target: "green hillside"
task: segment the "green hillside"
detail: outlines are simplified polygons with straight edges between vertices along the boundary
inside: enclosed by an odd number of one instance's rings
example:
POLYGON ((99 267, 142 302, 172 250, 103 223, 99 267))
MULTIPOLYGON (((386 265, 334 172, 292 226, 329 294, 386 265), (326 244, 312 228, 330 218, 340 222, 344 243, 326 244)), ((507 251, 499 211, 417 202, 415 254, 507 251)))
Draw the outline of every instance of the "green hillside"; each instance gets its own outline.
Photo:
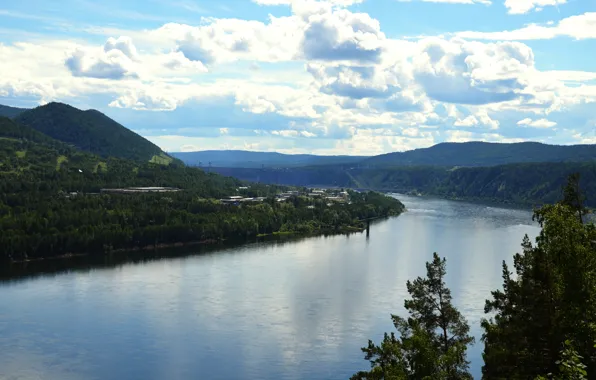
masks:
POLYGON ((412 165, 466 166, 490 166, 514 163, 561 162, 579 162, 596 160, 596 145, 571 145, 567 146, 557 145, 549 145, 536 142, 508 143, 466 142, 464 143, 441 143, 428 148, 417 149, 409 151, 389 153, 372 157, 361 162, 361 165, 371 167, 382 167, 412 165))
POLYGON ((85 151, 93 153, 103 157, 116 157, 140 161, 148 161, 165 154, 159 147, 96 110, 83 111, 68 105, 60 103, 50 103, 22 113, 15 118, 16 122, 30 127, 49 136, 85 151))
POLYGON ((328 206, 325 200, 317 201, 312 210, 313 200, 296 198, 289 202, 275 202, 274 195, 288 188, 261 184, 246 184, 236 179, 186 166, 175 160, 164 166, 169 157, 163 156, 144 162, 96 155, 74 148, 6 118, 0 120, 0 239, 0 262, 38 259, 75 254, 104 254, 116 250, 142 248, 185 243, 253 238, 261 234, 338 232, 363 228, 362 218, 400 214, 404 206, 397 200, 377 194, 355 194, 351 204, 328 206), (100 189, 155 186, 178 188, 176 192, 160 193, 105 194, 100 189), (265 201, 233 206, 227 205, 218 199, 232 195, 242 195, 248 197, 266 197, 265 201), (248 185, 248 189, 238 189, 248 185))
POLYGON ((24 112, 28 110, 28 109, 12 107, 3 105, 0 104, 0 116, 3 117, 13 118, 24 112))
POLYGON ((238 180, 204 172, 198 169, 188 168, 170 159, 171 166, 163 167, 164 162, 140 162, 112 157, 104 157, 83 151, 53 139, 29 127, 21 125, 7 118, 0 118, 0 190, 4 193, 16 192, 20 189, 38 191, 73 191, 96 192, 105 187, 142 186, 165 186, 185 188, 193 188, 200 196, 213 197, 223 196, 234 190, 242 183, 238 180))

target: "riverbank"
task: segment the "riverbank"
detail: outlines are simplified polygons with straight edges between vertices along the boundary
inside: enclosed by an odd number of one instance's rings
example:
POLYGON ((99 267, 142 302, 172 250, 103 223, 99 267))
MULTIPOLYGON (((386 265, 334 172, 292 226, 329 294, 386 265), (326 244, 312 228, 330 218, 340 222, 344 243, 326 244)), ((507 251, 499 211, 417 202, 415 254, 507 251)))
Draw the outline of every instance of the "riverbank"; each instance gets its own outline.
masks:
MULTIPOLYGON (((10 260, 8 264, 23 264, 59 260, 67 260, 75 258, 90 257, 110 257, 115 255, 171 249, 213 245, 221 244, 225 244, 231 241, 237 245, 245 244, 252 241, 248 238, 243 241, 239 238, 231 239, 222 238, 218 239, 214 239, 194 240, 185 242, 163 243, 153 244, 128 248, 120 248, 114 249, 106 247, 103 252, 73 253, 67 253, 62 255, 45 257, 29 258, 21 260, 10 260)), ((342 235, 354 233, 363 233, 366 229, 366 225, 361 226, 345 225, 338 228, 324 228, 311 232, 303 233, 296 231, 281 231, 265 234, 258 234, 253 237, 259 238, 280 237, 306 238, 321 236, 338 235, 342 235)), ((394 215, 390 215, 376 218, 376 220, 380 220, 401 215, 406 210, 402 210, 394 215)))
POLYGON ((97 197, 83 195, 70 198, 49 199, 37 205, 32 205, 26 213, 16 211, 7 217, 0 218, 0 228, 4 233, 0 235, 0 262, 15 262, 54 258, 65 258, 83 254, 93 254, 100 255, 120 250, 151 249, 194 243, 202 244, 227 239, 243 239, 255 237, 260 234, 293 233, 304 235, 332 232, 353 231, 366 226, 360 220, 372 218, 399 215, 405 207, 399 200, 379 193, 350 193, 349 200, 335 201, 296 196, 280 201, 271 197, 258 204, 228 205, 213 199, 197 198, 190 193, 180 192, 166 195, 155 194, 139 195, 113 195, 97 197))

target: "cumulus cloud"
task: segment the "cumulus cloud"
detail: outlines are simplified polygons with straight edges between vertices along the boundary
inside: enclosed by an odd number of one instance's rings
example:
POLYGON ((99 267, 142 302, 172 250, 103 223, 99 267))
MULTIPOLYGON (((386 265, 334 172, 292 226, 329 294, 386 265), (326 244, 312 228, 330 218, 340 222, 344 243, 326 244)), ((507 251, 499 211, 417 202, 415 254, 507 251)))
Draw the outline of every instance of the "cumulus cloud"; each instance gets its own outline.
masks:
POLYGON ((570 37, 579 40, 596 38, 596 12, 588 12, 583 14, 568 17, 561 20, 555 25, 545 25, 531 24, 522 28, 508 31, 490 32, 467 31, 455 33, 457 36, 465 39, 486 40, 513 41, 550 39, 558 37, 570 37))
POLYGON ((557 123, 552 121, 550 121, 544 118, 535 120, 533 120, 530 118, 525 118, 516 123, 518 124, 517 125, 521 126, 537 128, 551 128, 557 125, 557 123))
POLYGON ((308 2, 314 3, 317 2, 330 4, 345 7, 361 3, 365 0, 319 0, 321 1, 315 0, 251 0, 257 4, 266 6, 287 5, 293 5, 308 2))
POLYGON ((490 44, 484 44, 459 40, 444 40, 436 38, 431 38, 420 41, 420 54, 414 58, 415 77, 424 88, 428 96, 435 100, 444 102, 476 105, 509 101, 520 97, 523 89, 527 87, 527 82, 524 74, 533 69, 534 59, 532 50, 526 45, 515 42, 506 42, 490 44))
POLYGON ((134 78, 138 76, 133 70, 130 59, 123 53, 119 50, 113 50, 103 54, 94 55, 83 50, 76 50, 66 59, 65 64, 72 74, 74 76, 107 79, 115 79, 134 78))
POLYGON ((382 51, 381 41, 386 37, 380 30, 380 26, 377 20, 371 18, 367 13, 353 13, 343 9, 330 13, 311 15, 308 19, 308 26, 305 31, 302 43, 302 53, 306 59, 329 61, 336 61, 341 60, 363 62, 379 62, 382 51))
POLYGON ((399 0, 397 1, 404 2, 419 1, 423 2, 434 3, 458 4, 479 4, 490 5, 493 3, 489 0, 399 0))
POLYGON ((121 37, 117 39, 109 38, 102 49, 84 49, 78 48, 66 59, 65 64, 73 76, 116 80, 127 78, 136 78, 135 65, 134 61, 138 59, 136 49, 129 37, 121 37))
POLYGON ((134 61, 138 60, 138 56, 136 48, 133 43, 132 39, 126 36, 122 36, 116 39, 111 36, 104 45, 104 52, 108 53, 113 50, 118 50, 120 51, 129 58, 134 61))
POLYGON ((198 72, 208 72, 207 68, 202 62, 198 61, 193 61, 187 58, 183 53, 178 51, 179 52, 171 52, 164 55, 160 57, 163 67, 172 70, 188 70, 198 72))
POLYGON ((471 114, 462 119, 457 119, 453 125, 457 127, 483 127, 494 130, 499 128, 500 122, 491 118, 488 114, 486 110, 478 110, 475 114, 471 114))
POLYGON ((137 110, 166 111, 170 111, 176 109, 177 105, 176 99, 168 96, 164 96, 154 92, 142 91, 131 91, 120 96, 109 104, 110 107, 121 108, 131 108, 137 110))
POLYGON ((396 83, 390 83, 384 78, 378 76, 374 67, 370 66, 328 66, 312 64, 307 64, 307 71, 311 73, 320 86, 320 90, 324 93, 347 97, 355 99, 374 98, 384 98, 389 97, 393 92, 401 90, 396 83))
POLYGON ((556 6, 561 5, 567 3, 567 0, 505 0, 505 6, 510 14, 523 14, 527 13, 531 11, 538 11, 542 10, 545 6, 556 6))
MULTIPOLYGON (((401 40, 386 37, 378 21, 366 14, 353 12, 347 7, 358 2, 350 0, 255 0, 262 5, 285 5, 290 7, 290 14, 280 17, 270 16, 264 21, 204 18, 198 26, 173 23, 151 30, 131 32, 129 37, 108 38, 104 45, 94 46, 69 41, 6 45, 0 44, 0 56, 9 58, 0 62, 0 95, 5 96, 29 96, 40 101, 73 99, 82 95, 97 99, 98 105, 119 108, 118 115, 127 114, 125 109, 140 111, 170 111, 168 118, 182 109, 190 117, 195 109, 208 110, 208 116, 192 121, 204 130, 203 138, 219 138, 228 142, 237 137, 262 137, 247 143, 251 146, 272 138, 285 142, 326 141, 326 149, 349 149, 381 152, 423 146, 447 139, 511 139, 492 132, 498 129, 505 134, 521 132, 526 136, 541 132, 530 128, 551 128, 572 113, 579 130, 587 119, 594 119, 593 105, 596 101, 596 74, 578 71, 537 70, 533 50, 519 41, 484 42, 481 38, 441 37, 401 40), (455 128, 458 132, 444 133, 455 128)), ((593 33, 591 14, 587 13, 541 27, 535 36, 564 35, 587 38, 593 33)), ((152 114, 146 117, 147 123, 157 123, 152 114)), ((128 113, 133 121, 144 113, 128 113)), ((115 36, 127 34, 109 30, 115 36)), ((179 129, 178 134, 193 134, 179 129)))

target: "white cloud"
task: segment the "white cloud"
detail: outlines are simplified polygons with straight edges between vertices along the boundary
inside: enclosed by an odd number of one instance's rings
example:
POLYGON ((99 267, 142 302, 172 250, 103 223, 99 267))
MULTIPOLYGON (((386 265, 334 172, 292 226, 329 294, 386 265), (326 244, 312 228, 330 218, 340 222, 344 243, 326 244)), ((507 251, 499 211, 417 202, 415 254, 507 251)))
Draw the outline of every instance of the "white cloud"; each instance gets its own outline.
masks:
POLYGON ((487 0, 399 0, 397 1, 403 2, 422 1, 420 2, 436 3, 457 4, 467 4, 469 5, 474 4, 478 4, 491 5, 493 1, 487 0))
POLYGON ((137 77, 132 60, 124 53, 118 49, 113 49, 106 52, 102 51, 94 52, 90 50, 86 51, 81 49, 77 49, 66 59, 65 64, 73 76, 106 79, 116 79, 133 78, 137 77))
POLYGON ((526 45, 515 42, 505 42, 486 44, 455 39, 450 41, 437 38, 429 38, 419 41, 419 53, 413 59, 415 77, 425 90, 428 96, 437 101, 466 104, 483 104, 503 102, 517 99, 528 85, 526 74, 533 70, 534 58, 532 50, 526 45))
POLYGON ((545 6, 556 6, 566 4, 568 0, 505 0, 505 6, 510 14, 523 14, 527 13, 531 11, 538 11, 542 10, 545 6))
POLYGON ((110 107, 121 108, 131 108, 137 110, 166 111, 170 111, 176 109, 178 102, 174 99, 172 97, 164 96, 156 92, 142 90, 140 91, 131 91, 120 96, 109 104, 110 107))
MULTIPOLYGON (((283 17, 270 16, 265 22, 234 19, 203 19, 198 26, 170 23, 154 30, 118 31, 101 46, 69 41, 48 41, 0 45, 0 69, 0 95, 11 97, 31 97, 41 102, 52 100, 89 99, 93 106, 119 108, 117 115, 144 115, 125 110, 186 112, 191 117, 200 114, 192 123, 202 129, 200 135, 206 139, 218 137, 209 144, 269 148, 269 141, 302 144, 326 143, 317 147, 320 151, 333 152, 348 149, 371 153, 425 146, 444 139, 512 139, 517 120, 529 119, 523 126, 537 128, 552 128, 567 116, 576 118, 573 125, 583 125, 586 119, 595 118, 593 105, 596 101, 596 73, 577 71, 537 70, 533 49, 517 41, 490 43, 454 38, 435 37, 409 41, 387 38, 378 21, 366 14, 352 12, 346 7, 350 1, 275 0, 278 4, 291 6, 291 14, 283 17), (259 64, 260 70, 248 70, 249 64, 259 64), (493 133, 497 129, 508 137, 493 133), (202 111, 193 113, 193 106, 202 111), (461 131, 445 133, 455 128, 461 131)), ((566 18, 556 25, 541 27, 579 36, 591 35, 589 13, 576 19, 566 18)), ((190 128, 164 125, 180 134, 194 134, 190 128)), ((177 149, 185 145, 202 146, 198 142, 182 141, 177 149)), ((524 136, 540 132, 525 128, 524 136)), ((279 145, 280 149, 295 149, 288 145, 279 145)), ((149 123, 158 123, 147 116, 149 123)))
POLYGON ((570 37, 579 40, 596 38, 596 12, 588 12, 583 14, 571 16, 563 19, 555 25, 543 25, 531 24, 522 28, 508 31, 492 32, 486 32, 468 31, 456 33, 456 36, 466 39, 487 40, 512 41, 551 39, 558 37, 570 37))
POLYGON ((475 133, 470 131, 454 130, 445 131, 445 141, 450 142, 457 142, 480 141, 495 142, 506 143, 510 143, 521 142, 525 139, 517 138, 511 138, 503 136, 499 134, 493 133, 475 133))
POLYGON ((517 122, 517 125, 536 128, 551 128, 557 125, 557 123, 555 122, 550 121, 544 118, 535 120, 533 120, 530 118, 526 118, 517 122))
POLYGON ((138 56, 136 48, 133 43, 131 38, 126 36, 122 36, 116 39, 111 36, 104 45, 104 50, 107 54, 113 50, 118 50, 120 51, 129 58, 134 61, 138 60, 138 56))
POLYGON ((345 7, 364 2, 364 0, 323 0, 319 1, 315 0, 251 0, 257 4, 266 6, 287 5, 294 5, 302 3, 325 3, 345 7))

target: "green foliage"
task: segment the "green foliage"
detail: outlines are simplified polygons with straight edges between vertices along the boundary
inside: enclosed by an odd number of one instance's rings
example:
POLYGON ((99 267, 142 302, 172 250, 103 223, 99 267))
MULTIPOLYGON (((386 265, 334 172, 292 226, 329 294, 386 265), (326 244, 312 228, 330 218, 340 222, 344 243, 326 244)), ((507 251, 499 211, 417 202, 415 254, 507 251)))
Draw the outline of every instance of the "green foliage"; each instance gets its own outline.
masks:
MULTIPOLYGON (((583 198, 581 194, 573 194, 578 178, 572 175, 564 192, 564 200, 558 204, 545 206, 535 211, 535 218, 543 228, 534 246, 526 236, 522 244, 523 253, 514 255, 515 278, 503 262, 503 290, 492 291, 492 298, 486 302, 485 312, 494 316, 481 322, 484 331, 483 338, 485 345, 483 379, 520 379, 533 378, 544 373, 556 373, 560 347, 568 340, 573 341, 578 354, 585 359, 588 371, 594 375, 596 364, 596 352, 592 343, 596 341, 596 252, 594 245, 596 238, 596 229, 593 224, 584 224, 578 214, 581 206, 569 201, 583 198)), ((564 351, 563 363, 568 363, 569 356, 564 351)))
POLYGON ((15 118, 16 122, 30 127, 46 135, 85 151, 105 157, 116 157, 140 161, 148 161, 157 156, 165 155, 159 147, 128 129, 101 113, 95 110, 82 111, 68 105, 60 103, 50 103, 22 113, 15 118))
POLYGON ((587 367, 582 362, 583 357, 579 355, 572 345, 570 341, 566 340, 560 353, 561 357, 555 364, 558 366, 558 374, 554 375, 551 373, 546 376, 538 376, 535 380, 546 380, 550 379, 555 380, 582 380, 587 379, 587 367))
POLYGON ((24 136, 30 130, 11 122, 12 129, 0 130, 0 243, 0 260, 21 260, 45 258, 74 253, 102 254, 106 251, 193 241, 232 239, 241 239, 280 232, 308 234, 326 232, 341 232, 364 227, 363 218, 395 215, 403 211, 403 205, 395 199, 375 193, 357 194, 351 204, 333 204, 329 207, 324 200, 313 201, 303 197, 296 197, 287 202, 275 202, 274 195, 287 187, 253 184, 242 193, 246 196, 269 197, 265 203, 237 206, 225 205, 216 199, 238 194, 238 187, 245 185, 239 180, 180 165, 174 160, 167 166, 147 162, 143 163, 115 158, 105 158, 81 151, 47 138, 40 138, 41 144, 24 138, 1 138, 5 130, 13 136, 24 136), (107 195, 98 194, 102 188, 118 188, 131 186, 162 186, 182 189, 175 193, 107 195))
POLYGON ((166 166, 173 162, 173 158, 168 156, 164 153, 160 153, 159 155, 155 155, 148 161, 151 163, 162 165, 166 166))
POLYGON ((385 333, 382 343, 379 347, 369 340, 368 346, 362 348, 366 360, 370 361, 372 369, 368 372, 362 371, 355 374, 351 380, 394 379, 444 379, 455 380, 472 378, 468 370, 469 363, 466 358, 467 347, 475 341, 469 334, 469 326, 465 319, 452 303, 451 292, 446 286, 444 280, 446 273, 446 261, 434 253, 432 262, 426 263, 427 277, 407 282, 407 289, 412 298, 403 302, 410 315, 407 319, 396 315, 392 315, 393 324, 399 333, 399 339, 393 333, 389 334, 385 333))

